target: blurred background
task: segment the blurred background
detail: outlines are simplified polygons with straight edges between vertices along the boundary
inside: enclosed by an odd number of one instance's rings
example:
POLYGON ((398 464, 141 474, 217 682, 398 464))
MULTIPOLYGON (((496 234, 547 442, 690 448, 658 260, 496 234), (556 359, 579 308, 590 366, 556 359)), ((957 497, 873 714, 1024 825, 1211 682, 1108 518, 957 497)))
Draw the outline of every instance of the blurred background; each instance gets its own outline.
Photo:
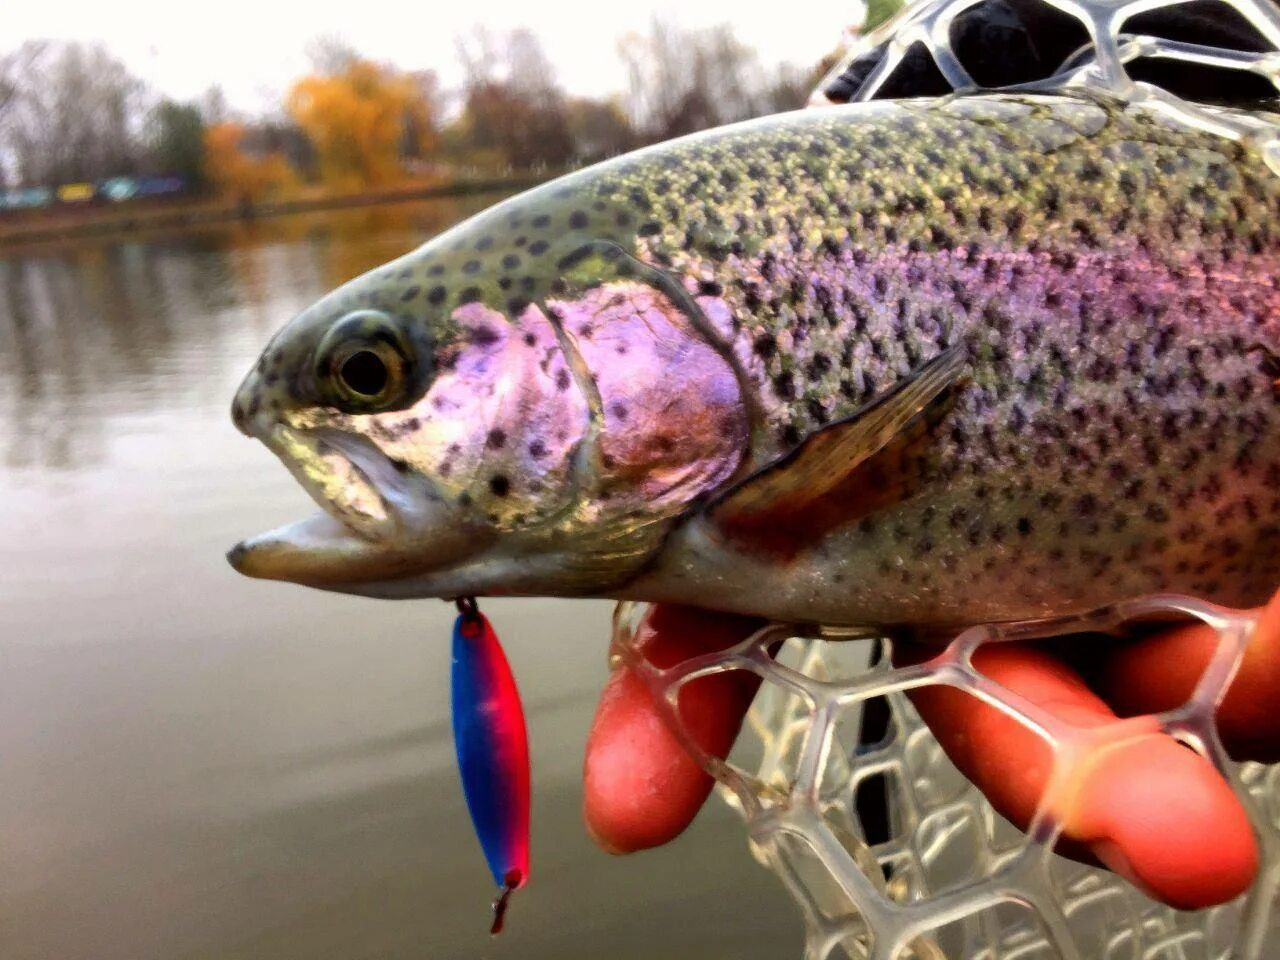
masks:
POLYGON ((10 4, 0 47, 0 685, 0 955, 7 960, 141 960, 145 958, 782 957, 799 955, 801 928, 781 887, 749 858, 741 825, 717 803, 672 847, 623 860, 596 851, 580 824, 582 744, 605 669, 608 605, 546 601, 495 602, 485 606, 505 640, 526 699, 534 758, 533 882, 516 899, 504 937, 488 939, 490 883, 457 786, 447 714, 448 606, 435 602, 381 604, 237 578, 221 556, 237 538, 307 513, 311 504, 265 449, 233 431, 226 412, 234 386, 272 332, 313 299, 519 188, 619 152, 704 127, 799 105, 863 7, 802 0, 759 14, 722 0, 687 6, 481 3, 412 8, 383 0, 298 7, 231 0, 213 6, 10 4))

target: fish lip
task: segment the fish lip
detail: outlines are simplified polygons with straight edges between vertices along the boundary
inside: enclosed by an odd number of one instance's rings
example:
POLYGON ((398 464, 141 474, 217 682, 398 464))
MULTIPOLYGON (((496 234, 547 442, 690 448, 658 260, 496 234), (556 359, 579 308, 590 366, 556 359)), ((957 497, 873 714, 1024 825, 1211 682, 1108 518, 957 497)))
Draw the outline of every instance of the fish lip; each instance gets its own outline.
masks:
POLYGON ((416 572, 416 564, 401 551, 391 550, 352 532, 349 527, 325 511, 317 511, 305 518, 265 532, 237 543, 226 554, 227 561, 237 572, 252 578, 284 581, 325 589, 340 589, 343 584, 392 579, 416 572))
POLYGON ((375 445, 361 437, 326 428, 304 428, 276 422, 256 436, 288 469, 298 483, 323 512, 334 519, 353 535, 365 541, 376 542, 392 539, 400 530, 400 513, 382 487, 395 472, 390 460, 375 445))

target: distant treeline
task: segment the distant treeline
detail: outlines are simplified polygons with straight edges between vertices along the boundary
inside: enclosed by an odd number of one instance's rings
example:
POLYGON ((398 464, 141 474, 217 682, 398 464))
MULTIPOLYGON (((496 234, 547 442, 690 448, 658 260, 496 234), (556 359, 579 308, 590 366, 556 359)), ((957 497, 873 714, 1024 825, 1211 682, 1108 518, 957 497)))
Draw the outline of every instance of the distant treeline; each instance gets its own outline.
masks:
POLYGON ((146 184, 166 183, 187 193, 221 195, 243 203, 282 198, 305 190, 360 191, 412 182, 561 170, 702 128, 801 106, 818 70, 766 65, 725 26, 689 31, 656 20, 647 34, 625 36, 617 45, 628 75, 626 90, 596 99, 564 92, 536 35, 525 28, 502 32, 479 30, 457 41, 465 76, 460 90, 443 91, 433 70, 406 71, 367 59, 338 40, 320 40, 311 47, 312 72, 294 81, 273 116, 245 117, 230 110, 216 85, 196 102, 181 103, 159 96, 102 46, 60 41, 30 41, 0 57, 0 207, 124 198, 147 194, 146 184), (132 193, 121 184, 145 185, 132 193))

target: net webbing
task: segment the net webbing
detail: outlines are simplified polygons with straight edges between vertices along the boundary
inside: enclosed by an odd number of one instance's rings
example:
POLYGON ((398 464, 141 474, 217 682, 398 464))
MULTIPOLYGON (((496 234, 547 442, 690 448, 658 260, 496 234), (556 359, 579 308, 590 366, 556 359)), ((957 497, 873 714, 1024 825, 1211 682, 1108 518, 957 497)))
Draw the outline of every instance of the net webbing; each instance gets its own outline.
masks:
POLYGON ((804 914, 807 958, 849 957, 876 960, 1209 960, 1264 960, 1280 951, 1280 920, 1275 911, 1280 879, 1280 767, 1231 763, 1216 733, 1214 714, 1253 633, 1253 617, 1188 598, 1163 596, 1122 603, 1083 618, 969 629, 926 663, 894 668, 886 641, 770 625, 736 647, 659 670, 632 646, 639 608, 624 603, 616 616, 613 652, 640 673, 692 754, 718 779, 725 797, 744 816, 753 853, 786 884, 804 914), (1139 717, 1087 729, 1069 726, 975 669, 971 656, 981 644, 1116 630, 1127 622, 1173 612, 1198 618, 1216 628, 1222 640, 1192 696, 1179 708, 1153 716, 1159 727, 1210 759, 1234 786, 1258 832, 1264 865, 1251 891, 1234 902, 1199 912, 1182 912, 1153 901, 1115 875, 1059 857, 1050 851, 1062 828, 1053 813, 1079 751, 1150 735, 1152 719, 1139 717), (948 684, 982 699, 1036 732, 1053 748, 1053 772, 1036 816, 1025 835, 1003 820, 950 763, 904 693, 927 684, 948 684), (728 762, 708 755, 681 729, 675 708, 682 686, 725 670, 748 670, 764 678, 741 741, 728 762), (883 730, 869 744, 868 725, 883 730))

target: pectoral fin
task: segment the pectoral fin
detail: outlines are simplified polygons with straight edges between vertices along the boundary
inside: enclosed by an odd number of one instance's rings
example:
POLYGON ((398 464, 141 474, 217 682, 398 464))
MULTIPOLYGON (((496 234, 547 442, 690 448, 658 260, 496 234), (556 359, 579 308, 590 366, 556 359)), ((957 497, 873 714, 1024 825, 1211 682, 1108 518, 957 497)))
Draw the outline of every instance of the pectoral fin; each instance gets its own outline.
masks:
POLYGON ((804 440, 796 449, 749 477, 711 503, 705 511, 717 530, 730 539, 791 556, 826 532, 908 497, 919 471, 913 468, 928 441, 930 424, 943 412, 965 365, 965 349, 959 344, 952 346, 848 418, 827 425, 804 440))

